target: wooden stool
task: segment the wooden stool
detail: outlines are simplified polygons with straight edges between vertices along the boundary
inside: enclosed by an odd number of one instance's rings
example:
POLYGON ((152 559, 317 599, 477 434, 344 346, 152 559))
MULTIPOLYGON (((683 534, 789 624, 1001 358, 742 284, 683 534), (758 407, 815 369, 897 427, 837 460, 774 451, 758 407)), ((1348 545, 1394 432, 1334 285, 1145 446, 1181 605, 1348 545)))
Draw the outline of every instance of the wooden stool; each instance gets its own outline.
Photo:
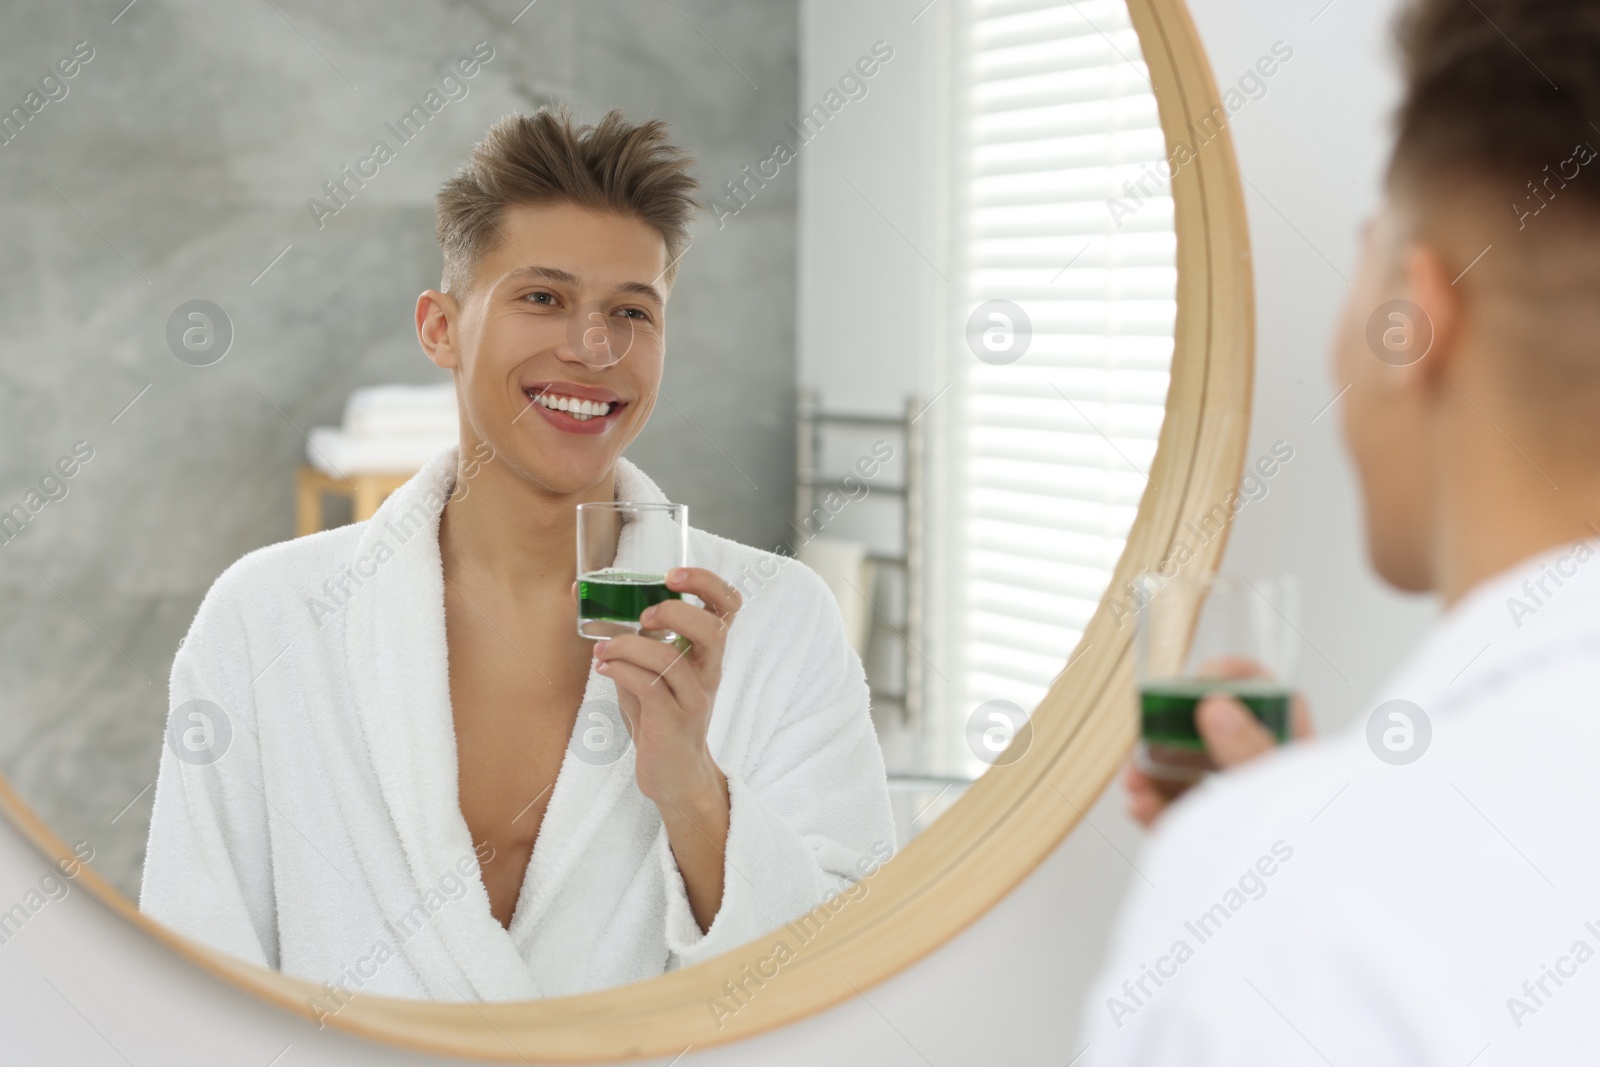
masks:
POLYGON ((322 531, 322 506, 325 495, 331 494, 347 498, 352 502, 353 521, 362 521, 371 517, 386 497, 413 476, 409 473, 378 473, 355 475, 348 479, 336 478, 310 466, 301 466, 297 472, 296 505, 296 537, 322 531))

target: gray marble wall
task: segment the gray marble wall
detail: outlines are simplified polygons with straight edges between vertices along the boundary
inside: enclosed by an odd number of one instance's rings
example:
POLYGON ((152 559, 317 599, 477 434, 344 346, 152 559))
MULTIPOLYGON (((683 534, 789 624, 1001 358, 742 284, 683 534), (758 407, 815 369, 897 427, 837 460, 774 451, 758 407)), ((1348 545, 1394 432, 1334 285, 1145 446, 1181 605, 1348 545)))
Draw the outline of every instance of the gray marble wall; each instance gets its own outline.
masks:
MULTIPOLYGON (((0 111, 24 109, 0 138, 0 511, 53 496, 0 551, 0 768, 63 837, 92 843, 99 869, 136 894, 172 655, 210 581, 243 552, 293 535, 293 474, 305 451, 302 429, 337 422, 347 391, 364 383, 439 380, 415 342, 410 313, 417 293, 438 283, 431 197, 489 123, 506 112, 562 100, 589 121, 611 106, 668 120, 712 192, 769 153, 797 108, 797 0, 417 0, 383 3, 204 3, 199 0, 116 0, 12 10, 0 41, 0 111), (305 202, 348 165, 481 40, 495 55, 337 214, 317 225, 305 202), (217 303, 233 322, 232 350, 214 366, 192 366, 173 357, 164 334, 172 310, 192 298, 217 303)), ((708 529, 765 547, 785 541, 792 497, 796 192, 788 169, 722 228, 706 216, 683 263, 672 305, 665 403, 631 453, 708 529)))

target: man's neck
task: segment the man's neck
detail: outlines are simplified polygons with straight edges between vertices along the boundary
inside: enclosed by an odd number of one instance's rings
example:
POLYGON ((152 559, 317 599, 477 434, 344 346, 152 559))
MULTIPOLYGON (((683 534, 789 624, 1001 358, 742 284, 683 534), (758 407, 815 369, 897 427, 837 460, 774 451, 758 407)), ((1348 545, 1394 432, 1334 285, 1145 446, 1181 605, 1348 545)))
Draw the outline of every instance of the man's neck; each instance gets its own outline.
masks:
POLYGON ((1464 417, 1441 457, 1442 476, 1435 558, 1435 587, 1449 607, 1480 583, 1558 545, 1600 537, 1600 470, 1590 450, 1548 446, 1546 435, 1500 406, 1486 414, 1469 409, 1465 414, 1477 420, 1477 429, 1464 417))
MULTIPOLYGON (((525 479, 498 458, 457 471, 457 486, 441 517, 440 544, 442 561, 447 574, 471 571, 500 585, 529 590, 544 587, 564 594, 576 574, 576 504, 613 499, 615 471, 592 488, 576 494, 561 494, 525 479)), ((464 442, 462 455, 474 454, 464 442)))

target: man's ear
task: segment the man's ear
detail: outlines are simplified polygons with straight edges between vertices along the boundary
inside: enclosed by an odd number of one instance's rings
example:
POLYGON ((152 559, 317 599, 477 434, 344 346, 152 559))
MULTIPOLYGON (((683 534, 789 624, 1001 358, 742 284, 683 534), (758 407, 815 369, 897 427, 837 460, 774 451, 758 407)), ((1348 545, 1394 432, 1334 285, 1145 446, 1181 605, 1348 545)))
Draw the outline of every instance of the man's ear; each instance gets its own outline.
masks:
POLYGON ((455 325, 460 307, 452 296, 435 290, 428 290, 419 296, 415 311, 416 328, 419 342, 427 357, 440 368, 451 370, 460 366, 460 358, 455 346, 455 325))
POLYGON ((1454 284, 1462 272, 1452 271, 1438 248, 1429 244, 1417 243, 1408 246, 1402 255, 1403 284, 1406 296, 1418 309, 1421 316, 1416 328, 1431 331, 1431 340, 1424 356, 1403 369, 1402 385, 1432 390, 1443 388, 1456 360, 1460 345, 1462 310, 1461 289, 1454 284))

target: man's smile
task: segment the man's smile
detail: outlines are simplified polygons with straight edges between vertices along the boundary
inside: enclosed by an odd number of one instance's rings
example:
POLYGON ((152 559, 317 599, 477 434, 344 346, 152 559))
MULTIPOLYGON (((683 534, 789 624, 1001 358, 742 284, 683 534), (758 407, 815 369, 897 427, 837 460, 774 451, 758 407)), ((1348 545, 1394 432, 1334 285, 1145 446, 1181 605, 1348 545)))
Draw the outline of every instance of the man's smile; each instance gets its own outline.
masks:
POLYGON ((533 382, 522 385, 523 393, 546 420, 559 429, 574 433, 600 433, 609 427, 629 404, 612 391, 600 387, 562 382, 533 382))

